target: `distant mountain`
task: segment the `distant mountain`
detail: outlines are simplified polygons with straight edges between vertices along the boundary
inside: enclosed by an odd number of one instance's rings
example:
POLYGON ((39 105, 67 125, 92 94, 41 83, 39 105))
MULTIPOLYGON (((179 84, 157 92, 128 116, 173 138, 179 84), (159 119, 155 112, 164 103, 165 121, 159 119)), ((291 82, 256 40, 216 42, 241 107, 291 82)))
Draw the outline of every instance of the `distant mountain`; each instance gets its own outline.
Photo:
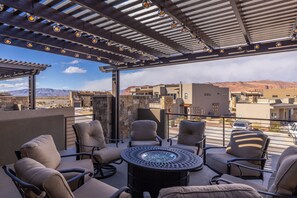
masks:
POLYGON ((263 80, 259 81, 248 81, 244 82, 240 81, 234 82, 223 82, 209 83, 220 87, 228 87, 230 91, 235 91, 233 92, 242 91, 262 91, 266 89, 297 89, 297 82, 290 82, 278 81, 266 80, 263 80))
MULTIPOLYGON (((69 94, 71 90, 61 90, 57 89, 43 88, 37 88, 36 91, 36 96, 39 97, 44 97, 61 96, 69 96, 69 94)), ((10 94, 14 96, 28 96, 28 89, 23 89, 19 90, 9 91, 10 94)))

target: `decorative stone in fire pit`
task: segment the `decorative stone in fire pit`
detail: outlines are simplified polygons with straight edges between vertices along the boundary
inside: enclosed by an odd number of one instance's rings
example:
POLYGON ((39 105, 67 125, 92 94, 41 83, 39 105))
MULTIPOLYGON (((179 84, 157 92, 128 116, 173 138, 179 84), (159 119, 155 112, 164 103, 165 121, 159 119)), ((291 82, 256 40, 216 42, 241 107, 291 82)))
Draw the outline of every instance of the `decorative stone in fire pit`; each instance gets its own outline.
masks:
POLYGON ((202 166, 202 159, 198 156, 191 153, 187 151, 176 148, 167 147, 151 146, 140 146, 138 147, 132 147, 125 150, 121 153, 121 157, 128 163, 128 186, 131 188, 133 197, 142 197, 143 191, 149 191, 152 197, 157 197, 160 189, 162 188, 174 186, 184 186, 188 185, 189 179, 189 170, 193 170, 198 168, 202 166))

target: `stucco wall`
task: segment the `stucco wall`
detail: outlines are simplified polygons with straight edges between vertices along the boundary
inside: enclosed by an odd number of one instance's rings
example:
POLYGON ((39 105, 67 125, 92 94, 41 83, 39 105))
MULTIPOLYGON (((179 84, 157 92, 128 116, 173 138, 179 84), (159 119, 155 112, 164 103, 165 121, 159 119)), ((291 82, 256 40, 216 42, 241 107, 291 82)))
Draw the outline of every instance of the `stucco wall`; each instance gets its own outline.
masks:
POLYGON ((244 104, 238 103, 236 106, 236 117, 254 118, 270 119, 270 108, 271 110, 270 104, 244 104))

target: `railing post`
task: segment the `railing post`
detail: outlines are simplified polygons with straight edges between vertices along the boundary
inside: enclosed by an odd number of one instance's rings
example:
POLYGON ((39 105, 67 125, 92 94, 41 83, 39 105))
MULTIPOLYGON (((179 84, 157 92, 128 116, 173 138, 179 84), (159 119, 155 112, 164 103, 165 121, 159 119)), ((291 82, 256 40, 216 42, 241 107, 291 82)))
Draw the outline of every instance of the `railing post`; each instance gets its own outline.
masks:
POLYGON ((225 117, 223 117, 223 146, 225 146, 225 117))
POLYGON ((67 148, 67 117, 64 117, 64 121, 65 127, 64 125, 65 129, 65 151, 67 148))
POLYGON ((169 121, 169 114, 165 113, 166 117, 167 127, 167 136, 168 140, 170 137, 169 134, 170 136, 169 131, 169 126, 170 128, 169 124, 170 126, 169 121))

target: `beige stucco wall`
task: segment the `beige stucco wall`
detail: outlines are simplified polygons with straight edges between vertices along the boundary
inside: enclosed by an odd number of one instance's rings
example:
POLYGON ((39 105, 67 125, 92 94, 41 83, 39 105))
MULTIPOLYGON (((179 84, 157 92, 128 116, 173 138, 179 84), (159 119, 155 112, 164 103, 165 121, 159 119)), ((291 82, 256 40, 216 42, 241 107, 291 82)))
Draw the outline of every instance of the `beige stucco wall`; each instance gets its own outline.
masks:
POLYGON ((269 119, 270 119, 271 108, 270 104, 244 104, 238 103, 236 106, 236 117, 254 118, 269 119))
POLYGON ((296 98, 297 96, 297 89, 266 89, 264 90, 263 91, 263 97, 266 98, 272 99, 279 98, 296 98), (276 97, 272 97, 273 95, 278 96, 276 97))

